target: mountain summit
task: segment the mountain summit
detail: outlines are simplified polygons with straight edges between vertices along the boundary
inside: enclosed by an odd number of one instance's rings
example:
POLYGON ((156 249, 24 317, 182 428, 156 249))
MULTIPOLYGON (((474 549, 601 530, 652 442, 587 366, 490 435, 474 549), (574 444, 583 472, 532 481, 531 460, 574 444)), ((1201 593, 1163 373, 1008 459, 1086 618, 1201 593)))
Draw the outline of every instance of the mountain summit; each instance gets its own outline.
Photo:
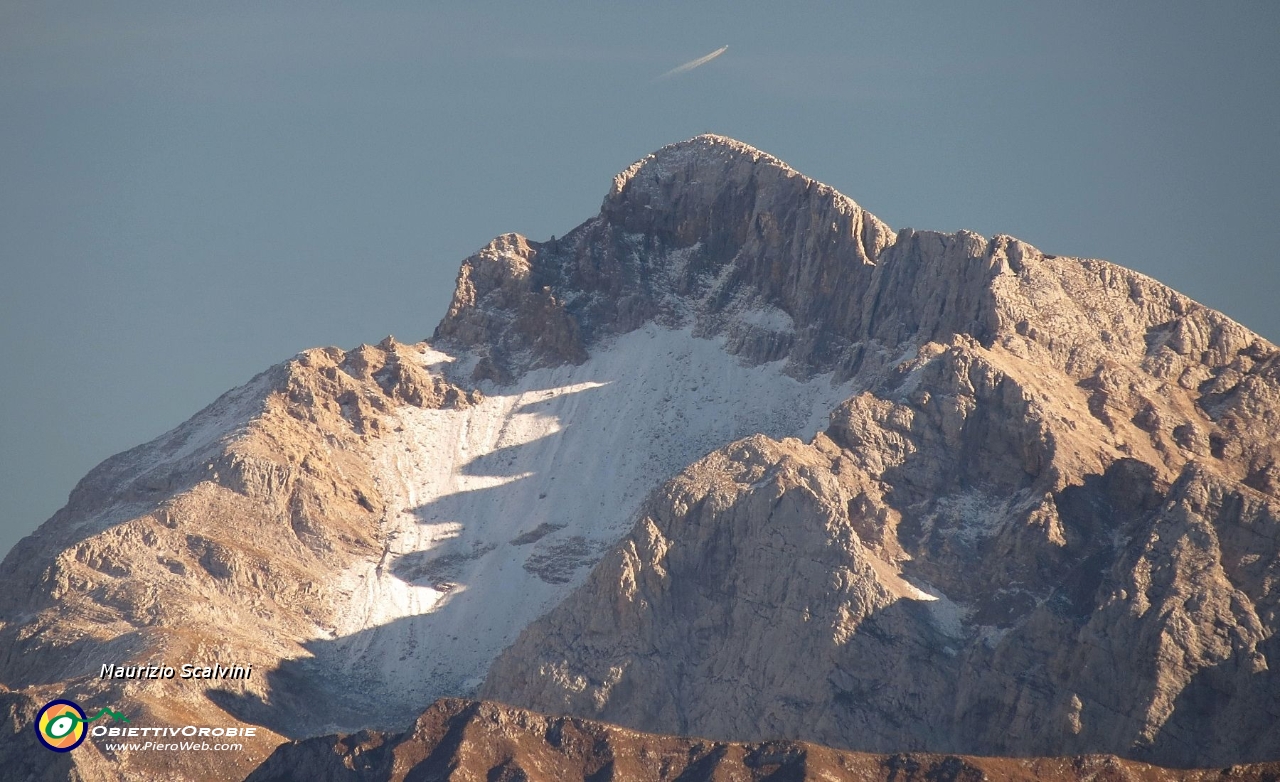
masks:
POLYGON ((646 322, 692 326, 698 336, 725 336, 729 351, 756 363, 785 359, 798 375, 842 367, 846 376, 861 358, 856 346, 882 326, 866 300, 895 285, 876 264, 896 238, 886 225, 835 190, 801 175, 774 158, 738 142, 715 136, 702 136, 659 150, 617 175, 598 215, 557 241, 535 244, 514 235, 502 237, 464 264, 453 303, 435 339, 485 353, 482 376, 504 377, 530 365, 582 360, 586 345, 606 335, 630 332, 646 322), (543 322, 545 329, 508 328, 532 320, 543 322))
MULTIPOLYGON (((616 176, 598 214, 557 240, 502 235, 462 263, 451 305, 429 342, 310 350, 236 388, 173 432, 106 461, 80 482, 66 505, 0 564, 0 682, 15 734, 0 741, 0 757, 28 752, 32 709, 55 696, 123 709, 135 725, 210 724, 259 727, 247 751, 217 770, 244 775, 282 740, 370 728, 401 730, 437 698, 480 696, 530 709, 730 742, 802 739, 859 751, 1037 755, 1107 753, 1165 764, 1219 766, 1280 756, 1275 716, 1280 555, 1280 350, 1238 324, 1149 278, 1106 262, 1048 255, 1011 237, 893 230, 840 193, 737 141, 705 135, 661 149, 616 176), (178 665, 253 664, 247 680, 119 680, 100 676, 101 665, 178 665)), ((197 756, 107 755, 90 740, 73 757, 85 779, 125 770, 197 780, 215 771, 197 756)))

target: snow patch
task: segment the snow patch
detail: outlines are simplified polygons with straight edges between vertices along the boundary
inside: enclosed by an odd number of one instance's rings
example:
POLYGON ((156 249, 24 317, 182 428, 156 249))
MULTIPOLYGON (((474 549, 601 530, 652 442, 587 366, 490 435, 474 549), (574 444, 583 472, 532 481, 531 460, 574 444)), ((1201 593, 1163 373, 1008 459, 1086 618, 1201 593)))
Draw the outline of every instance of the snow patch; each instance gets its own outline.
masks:
POLYGON ((946 595, 929 584, 918 579, 906 576, 897 568, 870 554, 866 560, 875 572, 881 584, 897 598, 926 603, 932 621, 935 627, 946 636, 953 638, 961 637, 964 629, 963 624, 972 611, 948 599, 946 595))
MULTIPOLYGON (((633 526, 642 500, 657 485, 711 450, 757 432, 776 438, 809 437, 826 428, 829 411, 853 392, 849 384, 833 385, 831 374, 800 381, 783 373, 784 361, 748 367, 723 350, 724 340, 695 338, 689 329, 667 329, 651 324, 597 348, 585 364, 534 370, 509 387, 487 388, 484 402, 464 410, 398 409, 396 432, 382 441, 377 477, 387 505, 388 547, 381 561, 361 564, 341 576, 350 597, 337 638, 317 654, 357 684, 374 688, 383 721, 399 712, 412 716, 438 696, 472 694, 494 658, 525 626, 555 606, 584 580, 592 565, 633 526)), ((436 368, 467 359, 427 349, 423 364, 436 368)))
POLYGON ((927 603, 934 626, 945 635, 952 638, 962 637, 964 622, 973 611, 952 601, 943 593, 931 585, 917 579, 910 579, 904 576, 903 580, 907 583, 914 594, 909 598, 927 603))

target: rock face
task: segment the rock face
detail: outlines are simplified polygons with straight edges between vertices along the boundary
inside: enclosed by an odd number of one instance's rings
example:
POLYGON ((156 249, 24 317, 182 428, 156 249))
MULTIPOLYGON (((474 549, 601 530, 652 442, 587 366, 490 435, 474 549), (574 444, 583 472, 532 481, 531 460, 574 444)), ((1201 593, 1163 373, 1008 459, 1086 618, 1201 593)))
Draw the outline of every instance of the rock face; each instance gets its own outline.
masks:
POLYGON ((807 740, 855 750, 1040 755, 1105 752, 1172 765, 1221 765, 1280 756, 1276 638, 1280 531, 1280 350, 1232 321, 1145 277, 1105 262, 1049 256, 1013 238, 891 230, 852 201, 747 145, 704 135, 660 150, 618 175, 597 216, 548 243, 506 234, 463 262, 453 300, 430 344, 311 350, 230 392, 175 431, 106 462, 83 479, 66 506, 0 564, 0 673, 12 716, 0 750, 26 753, 27 712, 55 696, 124 710, 137 725, 259 725, 259 736, 232 758, 81 750, 29 760, 52 774, 203 779, 244 775, 281 739, 406 724, 436 697, 476 694, 538 710, 726 741, 807 740), (100 680, 102 664, 252 663, 249 680, 100 680))
POLYGON ((553 718, 489 702, 442 700, 426 711, 407 732, 389 735, 373 732, 318 738, 282 745, 246 782, 387 782, 465 780, 524 780, 528 782, 669 782, 847 780, 895 782, 1073 782, 1077 780, 1107 780, 1111 782, 1251 782, 1274 779, 1280 767, 1273 763, 1209 771, 1176 771, 1106 756, 1003 759, 921 754, 873 755, 838 751, 801 742, 784 741, 750 744, 648 735, 606 724, 566 717, 553 718))

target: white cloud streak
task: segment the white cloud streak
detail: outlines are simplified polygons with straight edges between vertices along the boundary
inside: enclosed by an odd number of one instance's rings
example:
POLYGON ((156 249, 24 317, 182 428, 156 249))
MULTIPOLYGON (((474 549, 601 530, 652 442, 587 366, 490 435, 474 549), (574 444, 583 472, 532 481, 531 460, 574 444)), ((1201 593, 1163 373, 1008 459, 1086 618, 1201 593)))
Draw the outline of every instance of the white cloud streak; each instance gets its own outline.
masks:
POLYGON ((659 76, 657 80, 663 80, 694 69, 703 65, 723 54, 729 48, 727 45, 706 55, 681 65, 659 76))

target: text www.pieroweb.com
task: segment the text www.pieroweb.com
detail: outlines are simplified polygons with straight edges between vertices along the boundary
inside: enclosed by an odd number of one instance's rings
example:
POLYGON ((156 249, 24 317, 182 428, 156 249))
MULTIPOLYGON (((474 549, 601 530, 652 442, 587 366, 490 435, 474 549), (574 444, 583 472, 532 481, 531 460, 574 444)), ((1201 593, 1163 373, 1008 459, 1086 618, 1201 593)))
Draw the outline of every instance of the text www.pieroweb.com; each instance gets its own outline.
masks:
POLYGON ((121 743, 117 744, 107 743, 103 744, 104 749, 110 751, 236 751, 244 749, 241 743, 226 743, 190 742, 184 741, 182 742, 153 742, 121 743))

